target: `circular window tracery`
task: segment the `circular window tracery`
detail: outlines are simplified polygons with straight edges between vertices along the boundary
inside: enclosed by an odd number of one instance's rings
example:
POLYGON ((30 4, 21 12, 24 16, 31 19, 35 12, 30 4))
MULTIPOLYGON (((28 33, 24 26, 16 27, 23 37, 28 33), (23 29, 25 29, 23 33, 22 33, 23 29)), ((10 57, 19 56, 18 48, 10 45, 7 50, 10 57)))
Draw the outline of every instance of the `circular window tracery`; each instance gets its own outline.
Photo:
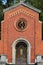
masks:
POLYGON ((19 21, 16 22, 16 26, 18 30, 22 31, 26 28, 27 24, 27 22, 24 18, 20 18, 19 21))

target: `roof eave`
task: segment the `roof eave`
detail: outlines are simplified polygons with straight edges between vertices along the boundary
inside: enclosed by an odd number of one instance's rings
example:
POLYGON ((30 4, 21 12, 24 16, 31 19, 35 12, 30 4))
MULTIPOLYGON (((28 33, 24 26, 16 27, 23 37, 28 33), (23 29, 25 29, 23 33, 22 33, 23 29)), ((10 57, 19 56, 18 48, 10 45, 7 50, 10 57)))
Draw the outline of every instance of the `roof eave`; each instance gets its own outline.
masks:
POLYGON ((39 13, 43 12, 42 11, 34 7, 29 4, 28 5, 25 3, 19 3, 17 4, 16 4, 3 10, 4 13, 20 5, 23 5, 39 13))

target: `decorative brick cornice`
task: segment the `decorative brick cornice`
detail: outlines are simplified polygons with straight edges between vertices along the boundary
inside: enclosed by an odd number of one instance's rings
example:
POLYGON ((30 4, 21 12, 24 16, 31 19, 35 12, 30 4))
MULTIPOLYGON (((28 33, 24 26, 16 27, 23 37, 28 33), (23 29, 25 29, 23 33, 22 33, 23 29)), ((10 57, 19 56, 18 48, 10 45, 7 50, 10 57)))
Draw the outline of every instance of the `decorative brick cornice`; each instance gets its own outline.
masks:
POLYGON ((25 11, 22 9, 20 9, 15 12, 13 12, 9 14, 9 18, 13 17, 13 16, 17 15, 22 12, 23 13, 32 17, 35 18, 35 16, 34 16, 30 13, 25 10, 25 11))

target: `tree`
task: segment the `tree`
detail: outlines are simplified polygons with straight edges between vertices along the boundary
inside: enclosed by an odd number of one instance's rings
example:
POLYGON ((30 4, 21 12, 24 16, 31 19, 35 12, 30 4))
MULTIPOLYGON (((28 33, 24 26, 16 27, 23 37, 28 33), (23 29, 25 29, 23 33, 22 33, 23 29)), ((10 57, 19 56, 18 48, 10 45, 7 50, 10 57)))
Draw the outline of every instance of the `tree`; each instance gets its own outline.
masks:
POLYGON ((8 7, 13 5, 14 4, 14 0, 7 0, 6 6, 8 7))
POLYGON ((25 2, 28 2, 35 7, 41 10, 42 10, 41 14, 40 15, 40 20, 43 22, 43 0, 25 0, 25 2))
POLYGON ((3 9, 3 5, 1 0, 0 1, 0 13, 3 9))
POLYGON ((0 23, 3 18, 3 4, 1 0, 0 1, 0 23))

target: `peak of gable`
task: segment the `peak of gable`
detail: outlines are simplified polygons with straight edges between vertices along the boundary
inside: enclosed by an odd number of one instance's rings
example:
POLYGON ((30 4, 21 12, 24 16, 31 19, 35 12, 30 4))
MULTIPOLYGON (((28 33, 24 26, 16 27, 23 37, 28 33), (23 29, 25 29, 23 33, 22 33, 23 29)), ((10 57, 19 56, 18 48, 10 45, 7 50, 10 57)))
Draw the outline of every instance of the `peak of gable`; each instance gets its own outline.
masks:
POLYGON ((22 5, 35 11, 39 13, 41 13, 41 10, 38 9, 34 7, 28 3, 20 2, 21 3, 15 4, 14 5, 3 10, 3 12, 6 12, 18 6, 22 5))

